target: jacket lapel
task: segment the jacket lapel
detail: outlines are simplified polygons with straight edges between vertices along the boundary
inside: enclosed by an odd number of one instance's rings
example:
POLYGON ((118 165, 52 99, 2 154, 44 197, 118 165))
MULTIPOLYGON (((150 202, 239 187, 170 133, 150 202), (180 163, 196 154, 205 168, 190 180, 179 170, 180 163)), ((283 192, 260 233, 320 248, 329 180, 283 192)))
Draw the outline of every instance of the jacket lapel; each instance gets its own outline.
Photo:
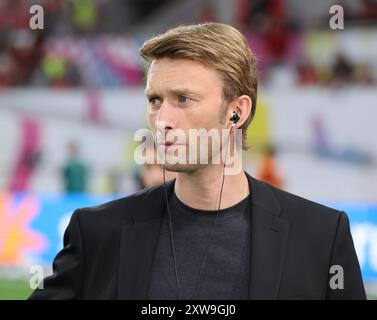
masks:
MULTIPOLYGON (((123 225, 121 233, 120 252, 118 276, 118 282, 117 299, 138 300, 147 299, 149 287, 150 277, 153 259, 162 221, 163 214, 165 210, 165 192, 163 186, 156 189, 152 189, 140 202, 140 197, 131 207, 135 213, 132 216, 134 223, 123 225)), ((174 180, 167 183, 168 196, 174 190, 174 180)))
POLYGON ((149 279, 153 258, 154 246, 157 242, 159 232, 159 228, 161 219, 157 218, 144 223, 140 223, 131 225, 127 225, 122 228, 122 234, 120 250, 118 293, 118 299, 134 300, 143 299, 147 299, 149 279))
POLYGON ((278 291, 284 263, 285 250, 288 237, 289 223, 279 217, 281 209, 277 200, 270 187, 264 183, 253 178, 247 175, 251 189, 250 193, 252 206, 251 219, 251 255, 250 284, 249 299, 276 299, 278 296, 278 291))

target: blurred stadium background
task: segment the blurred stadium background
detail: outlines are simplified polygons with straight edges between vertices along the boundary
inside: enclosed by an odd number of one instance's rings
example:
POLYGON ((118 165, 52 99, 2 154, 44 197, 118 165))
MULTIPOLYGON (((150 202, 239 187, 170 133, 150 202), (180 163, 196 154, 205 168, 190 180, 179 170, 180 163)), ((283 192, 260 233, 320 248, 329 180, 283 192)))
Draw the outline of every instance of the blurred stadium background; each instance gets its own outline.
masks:
POLYGON ((29 280, 33 274, 30 266, 40 264, 50 273, 52 259, 62 246, 62 236, 72 211, 76 208, 96 204, 132 193, 143 186, 158 182, 161 177, 150 168, 139 168, 133 161, 134 131, 146 127, 145 111, 146 101, 143 94, 143 63, 137 51, 144 40, 175 25, 208 21, 226 22, 233 25, 243 32, 259 60, 260 85, 256 119, 249 131, 250 150, 245 153, 245 167, 254 175, 286 190, 347 212, 350 218, 352 232, 369 298, 377 298, 377 0, 316 1, 304 0, 157 0, 0 0, 0 299, 24 299, 30 293, 29 280), (343 6, 345 19, 343 30, 331 30, 329 8, 335 4, 343 6), (44 10, 44 30, 31 30, 29 7, 40 4, 44 10))

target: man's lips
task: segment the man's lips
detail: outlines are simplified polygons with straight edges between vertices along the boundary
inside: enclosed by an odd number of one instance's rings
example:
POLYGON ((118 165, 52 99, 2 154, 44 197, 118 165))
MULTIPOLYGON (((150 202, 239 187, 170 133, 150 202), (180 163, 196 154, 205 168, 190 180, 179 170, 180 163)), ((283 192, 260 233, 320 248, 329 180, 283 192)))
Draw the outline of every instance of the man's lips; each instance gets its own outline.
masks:
POLYGON ((164 148, 167 149, 173 147, 184 145, 185 144, 179 143, 175 143, 171 141, 164 141, 166 142, 162 142, 158 144, 159 146, 164 148))
POLYGON ((160 142, 157 144, 164 146, 179 145, 183 145, 182 143, 178 143, 171 141, 162 141, 164 142, 160 142))

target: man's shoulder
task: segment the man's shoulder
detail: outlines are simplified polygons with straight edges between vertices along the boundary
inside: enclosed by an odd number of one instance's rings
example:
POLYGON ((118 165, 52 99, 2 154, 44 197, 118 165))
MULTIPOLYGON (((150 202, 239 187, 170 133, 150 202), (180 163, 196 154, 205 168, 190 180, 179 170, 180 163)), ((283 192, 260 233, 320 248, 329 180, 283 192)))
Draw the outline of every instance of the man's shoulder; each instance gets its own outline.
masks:
POLYGON ((277 215, 289 222, 296 222, 310 225, 312 222, 313 225, 320 224, 330 224, 333 226, 337 224, 340 217, 344 213, 331 207, 290 192, 277 188, 269 184, 254 178, 248 175, 249 181, 253 190, 252 191, 252 197, 254 200, 254 205, 261 208, 274 215, 277 215))
POLYGON ((331 242, 337 231, 343 216, 343 221, 347 221, 347 216, 345 213, 330 207, 284 190, 276 188, 264 182, 258 180, 255 184, 257 196, 253 205, 260 208, 265 212, 267 212, 288 224, 291 239, 297 239, 294 241, 309 241, 312 243, 318 241, 319 245, 331 242))
POLYGON ((310 223, 314 221, 322 223, 331 222, 336 224, 341 215, 345 213, 329 206, 281 189, 276 188, 270 185, 268 186, 276 198, 279 203, 281 207, 281 213, 282 217, 288 220, 300 220, 310 223))

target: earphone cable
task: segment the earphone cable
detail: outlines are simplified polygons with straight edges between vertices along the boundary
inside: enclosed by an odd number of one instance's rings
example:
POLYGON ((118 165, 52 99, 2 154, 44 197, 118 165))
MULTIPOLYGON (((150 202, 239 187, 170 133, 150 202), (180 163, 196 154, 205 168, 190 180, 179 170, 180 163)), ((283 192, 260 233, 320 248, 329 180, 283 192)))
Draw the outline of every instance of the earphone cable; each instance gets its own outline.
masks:
POLYGON ((168 214, 169 218, 170 232, 170 240, 173 257, 174 264, 175 276, 178 293, 178 300, 180 300, 180 287, 178 273, 176 258, 174 243, 174 239, 172 223, 172 219, 170 211, 169 203, 168 199, 166 183, 165 174, 165 169, 163 165, 163 175, 165 191, 165 196, 167 207, 168 214))

